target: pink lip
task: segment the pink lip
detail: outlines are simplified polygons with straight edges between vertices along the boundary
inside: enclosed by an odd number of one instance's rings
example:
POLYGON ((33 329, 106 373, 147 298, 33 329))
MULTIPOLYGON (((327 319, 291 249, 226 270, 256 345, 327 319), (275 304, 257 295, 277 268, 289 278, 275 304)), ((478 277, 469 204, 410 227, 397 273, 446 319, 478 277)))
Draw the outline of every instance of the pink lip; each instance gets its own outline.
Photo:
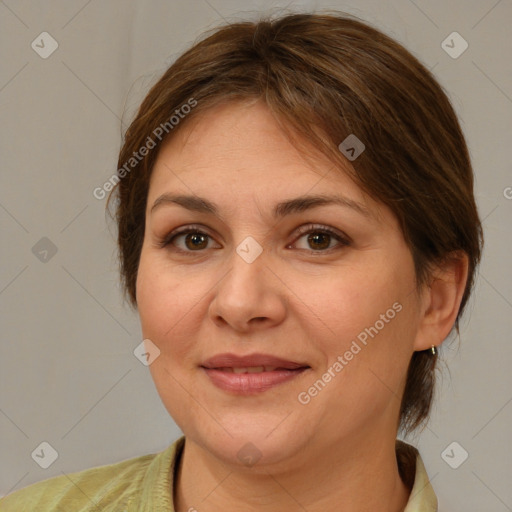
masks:
POLYGON ((310 366, 306 363, 290 361, 274 356, 266 354, 261 354, 257 353, 245 356, 240 356, 230 353, 225 353, 214 356, 203 362, 201 366, 207 369, 230 368, 240 368, 247 367, 268 366, 277 367, 278 369, 295 370, 300 368, 304 368, 310 366))
POLYGON ((281 369, 277 369, 273 371, 257 373, 246 373, 236 374, 218 369, 206 368, 203 369, 213 384, 222 390, 232 392, 236 394, 244 394, 248 395, 262 392, 288 381, 296 377, 308 369, 304 367, 292 370, 281 369))

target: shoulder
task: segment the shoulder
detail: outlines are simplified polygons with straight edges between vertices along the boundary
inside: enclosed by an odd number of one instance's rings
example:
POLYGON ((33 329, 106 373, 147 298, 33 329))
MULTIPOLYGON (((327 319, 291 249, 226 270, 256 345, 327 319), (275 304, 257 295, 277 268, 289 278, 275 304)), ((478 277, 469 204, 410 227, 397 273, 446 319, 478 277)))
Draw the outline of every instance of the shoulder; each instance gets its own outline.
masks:
POLYGON ((163 453, 146 455, 126 460, 116 463, 97 467, 44 480, 14 492, 0 499, 0 511, 5 512, 18 512, 24 510, 36 510, 40 512, 61 512, 79 510, 84 512, 102 510, 123 511, 133 495, 140 491, 145 477, 155 460, 162 457, 171 448, 167 448, 163 453))

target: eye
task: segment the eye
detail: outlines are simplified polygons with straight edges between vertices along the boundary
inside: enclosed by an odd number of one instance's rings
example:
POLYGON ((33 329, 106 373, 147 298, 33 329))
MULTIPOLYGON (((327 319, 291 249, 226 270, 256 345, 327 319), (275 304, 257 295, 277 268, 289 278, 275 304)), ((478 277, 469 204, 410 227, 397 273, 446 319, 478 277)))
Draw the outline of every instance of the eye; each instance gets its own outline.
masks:
POLYGON ((306 238, 306 243, 310 246, 308 247, 299 248, 315 253, 322 252, 329 252, 333 249, 350 245, 349 238, 325 226, 319 225, 307 225, 305 226, 301 226, 298 231, 301 235, 298 240, 306 238), (338 244, 332 245, 333 239, 339 242, 338 244))
POLYGON ((196 252, 212 247, 208 247, 209 241, 213 239, 206 233, 197 228, 189 226, 187 226, 177 231, 174 231, 159 242, 159 246, 163 248, 171 245, 175 247, 178 252, 196 252), (177 243, 181 240, 182 244, 177 243))
MULTIPOLYGON (((322 225, 313 225, 309 224, 298 228, 300 236, 298 240, 305 238, 310 247, 299 247, 299 249, 308 251, 312 253, 329 252, 334 249, 350 245, 350 239, 346 236, 322 225), (332 245, 333 240, 339 243, 332 245)), ((174 231, 157 243, 162 248, 172 246, 177 252, 188 253, 198 252, 210 248, 209 243, 213 239, 209 234, 194 226, 186 226, 176 231, 174 231)), ((297 240, 295 243, 286 248, 291 247, 297 244, 297 240)))

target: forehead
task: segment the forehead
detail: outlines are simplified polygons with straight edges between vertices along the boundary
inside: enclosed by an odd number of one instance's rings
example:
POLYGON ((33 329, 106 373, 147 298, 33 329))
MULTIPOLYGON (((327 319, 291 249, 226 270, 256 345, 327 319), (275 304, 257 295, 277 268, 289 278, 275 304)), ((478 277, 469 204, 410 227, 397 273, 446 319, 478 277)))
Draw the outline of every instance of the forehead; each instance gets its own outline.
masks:
MULTIPOLYGON (((363 205, 379 216, 383 207, 364 193, 349 177, 347 171, 331 161, 317 151, 305 139, 299 150, 286 136, 264 102, 232 102, 214 107, 195 116, 187 122, 162 145, 152 172, 150 184, 148 207, 163 193, 176 192, 212 198, 213 201, 223 203, 227 209, 236 203, 247 204, 257 198, 259 203, 275 204, 281 199, 311 194, 331 195, 337 192, 346 198, 363 205)), ((351 164, 347 161, 347 169, 351 164)))

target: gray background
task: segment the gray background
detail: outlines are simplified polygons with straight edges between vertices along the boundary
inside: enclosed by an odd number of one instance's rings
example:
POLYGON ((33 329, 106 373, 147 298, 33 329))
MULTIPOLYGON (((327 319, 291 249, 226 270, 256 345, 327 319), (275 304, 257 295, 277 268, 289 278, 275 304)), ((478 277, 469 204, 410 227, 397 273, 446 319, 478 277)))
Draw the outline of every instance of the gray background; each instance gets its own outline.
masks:
MULTIPOLYGON (((132 354, 141 339, 138 316, 122 303, 115 260, 114 225, 105 219, 105 203, 91 193, 115 172, 122 132, 145 93, 177 55, 186 50, 202 32, 223 22, 256 17, 256 13, 280 6, 295 10, 333 8, 352 13, 374 24, 403 43, 431 69, 448 92, 463 123, 475 167, 477 199, 486 234, 486 248, 473 299, 462 326, 461 337, 443 345, 443 356, 449 369, 442 371, 438 399, 429 427, 409 441, 419 446, 440 502, 440 511, 493 512, 512 510, 511 461, 512 389, 511 358, 512 275, 510 271, 512 200, 512 176, 510 163, 512 104, 512 74, 510 69, 512 4, 510 0, 454 1, 307 1, 283 2, 223 0, 165 1, 87 0, 33 2, 8 0, 0 3, 0 51, 1 173, 0 206, 1 243, 0 298, 2 337, 0 365, 0 495, 43 479, 164 449, 181 434, 159 400, 147 368, 132 354), (40 468, 30 454, 45 440, 58 452, 58 459, 47 469, 40 468), (470 44, 456 60, 447 54, 440 43, 455 30, 470 44), (440 455, 454 440, 469 454, 468 460, 453 470, 440 455), (44 60, 30 45, 45 30, 59 43, 56 51, 44 60), (48 248, 43 236, 52 241, 58 252, 36 253, 48 248)), ((453 461, 461 460, 461 447, 449 452, 453 461)))

